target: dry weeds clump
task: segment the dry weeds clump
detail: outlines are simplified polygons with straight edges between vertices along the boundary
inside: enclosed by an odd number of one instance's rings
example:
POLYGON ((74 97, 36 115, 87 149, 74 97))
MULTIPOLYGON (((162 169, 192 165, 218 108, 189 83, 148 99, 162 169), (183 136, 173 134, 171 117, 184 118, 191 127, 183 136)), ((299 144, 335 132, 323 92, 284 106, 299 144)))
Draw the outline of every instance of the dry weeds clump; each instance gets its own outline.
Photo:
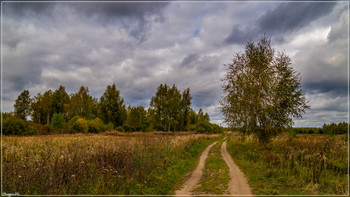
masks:
POLYGON ((348 167, 347 160, 348 149, 347 140, 341 139, 345 136, 339 136, 319 135, 313 134, 311 135, 305 134, 294 137, 286 135, 278 137, 265 147, 260 146, 249 137, 243 137, 239 134, 235 134, 230 138, 236 146, 242 146, 243 158, 253 163, 259 163, 266 166, 265 178, 287 180, 286 184, 290 184, 290 187, 301 188, 301 191, 310 194, 347 194, 347 179, 348 167))
POLYGON ((39 194, 128 194, 135 193, 143 189, 151 193, 156 191, 148 189, 156 186, 158 180, 155 177, 156 172, 161 172, 166 170, 164 166, 170 163, 175 164, 185 152, 189 145, 216 136, 194 135, 181 136, 171 135, 143 134, 140 133, 123 135, 119 133, 107 134, 88 134, 58 135, 27 137, 22 137, 4 136, 2 149, 3 153, 3 191, 10 193, 18 192, 21 194, 41 195, 39 194), (174 142, 176 142, 177 146, 173 146, 174 142))
MULTIPOLYGON (((203 134, 197 134, 195 135, 183 135, 174 137, 170 142, 169 145, 174 149, 178 148, 182 146, 192 140, 200 140, 205 139, 209 135, 203 134)), ((210 137, 211 137, 215 138, 221 136, 218 134, 212 134, 214 135, 210 135, 210 137)))

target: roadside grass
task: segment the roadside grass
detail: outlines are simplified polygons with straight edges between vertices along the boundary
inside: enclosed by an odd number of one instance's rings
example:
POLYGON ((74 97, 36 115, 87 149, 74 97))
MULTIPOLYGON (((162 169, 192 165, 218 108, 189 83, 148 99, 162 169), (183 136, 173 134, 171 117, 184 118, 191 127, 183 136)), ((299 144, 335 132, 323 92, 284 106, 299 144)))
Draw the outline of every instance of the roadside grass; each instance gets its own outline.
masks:
POLYGON ((346 195, 348 192, 348 174, 347 153, 348 149, 347 142, 343 136, 334 136, 309 134, 294 136, 284 135, 275 139, 265 147, 260 146, 258 142, 253 139, 252 136, 245 137, 237 133, 233 133, 227 143, 227 148, 236 163, 247 177, 252 190, 253 194, 258 195, 346 195))
POLYGON ((221 146, 223 142, 223 138, 221 138, 218 143, 214 146, 213 146, 209 152, 208 157, 205 163, 205 168, 203 172, 203 177, 201 181, 199 183, 200 186, 196 188, 193 192, 195 193, 193 194, 209 194, 218 195, 229 194, 227 193, 228 187, 228 183, 230 179, 229 173, 229 169, 227 165, 223 159, 221 155, 221 146))
POLYGON ((171 194, 176 186, 180 184, 184 175, 195 168, 201 152, 211 143, 217 139, 219 135, 189 134, 180 133, 166 134, 153 133, 135 134, 107 133, 105 134, 89 134, 59 135, 24 137, 3 136, 2 150, 3 154, 3 192, 10 193, 18 192, 23 195, 52 195, 56 194, 67 195, 77 195, 84 194, 95 195, 99 194, 112 195, 171 194))

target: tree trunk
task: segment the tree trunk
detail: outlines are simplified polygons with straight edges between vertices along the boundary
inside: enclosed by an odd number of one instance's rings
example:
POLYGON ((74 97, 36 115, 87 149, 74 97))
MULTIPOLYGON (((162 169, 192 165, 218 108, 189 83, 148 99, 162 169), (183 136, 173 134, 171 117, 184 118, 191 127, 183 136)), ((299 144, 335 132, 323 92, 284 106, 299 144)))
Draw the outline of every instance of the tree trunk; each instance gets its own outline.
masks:
POLYGON ((47 124, 50 124, 50 115, 48 111, 47 116, 47 124))

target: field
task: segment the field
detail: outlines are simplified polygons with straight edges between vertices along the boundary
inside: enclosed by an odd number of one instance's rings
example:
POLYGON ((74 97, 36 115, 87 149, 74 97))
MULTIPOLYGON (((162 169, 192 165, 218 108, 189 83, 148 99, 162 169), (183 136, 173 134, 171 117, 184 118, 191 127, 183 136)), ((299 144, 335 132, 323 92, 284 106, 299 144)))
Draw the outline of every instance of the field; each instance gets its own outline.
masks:
POLYGON ((286 195, 343 195, 348 193, 348 143, 346 135, 335 135, 303 134, 295 135, 283 134, 265 146, 260 145, 252 136, 243 136, 236 132, 220 135, 199 134, 188 132, 138 132, 132 133, 106 132, 98 134, 63 134, 26 137, 10 136, 3 136, 2 150, 3 158, 3 192, 32 195, 55 194, 73 194, 78 195, 85 194, 94 195, 98 194, 143 195, 150 194, 171 195, 179 188, 190 171, 196 168, 201 152, 211 143, 219 141, 210 151, 203 170, 203 175, 199 183, 200 185, 194 192, 198 194, 226 194, 230 178, 228 174, 228 167, 220 155, 220 148, 227 135, 227 149, 236 163, 246 176, 253 193, 257 195, 277 194, 286 195))
POLYGON ((237 133, 232 133, 227 148, 237 164, 247 177, 254 194, 265 195, 275 195, 279 194, 284 195, 300 194, 309 195, 344 195, 348 193, 348 141, 346 135, 319 135, 313 134, 311 135, 305 134, 294 136, 286 134, 275 139, 269 144, 265 146, 261 146, 251 136, 244 137, 237 133))
POLYGON ((200 154, 206 146, 217 139, 219 135, 210 135, 187 133, 134 133, 130 134, 114 132, 97 134, 52 135, 28 137, 3 136, 2 150, 3 154, 3 192, 35 195, 48 194, 171 194, 181 182, 184 176, 195 167, 200 154))

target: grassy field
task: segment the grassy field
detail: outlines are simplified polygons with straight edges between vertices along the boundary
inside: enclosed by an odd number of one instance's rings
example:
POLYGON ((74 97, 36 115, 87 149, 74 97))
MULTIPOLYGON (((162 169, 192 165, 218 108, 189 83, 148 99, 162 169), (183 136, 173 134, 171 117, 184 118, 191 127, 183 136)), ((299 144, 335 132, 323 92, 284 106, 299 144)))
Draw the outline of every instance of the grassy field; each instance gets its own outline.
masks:
POLYGON ((219 135, 210 135, 187 133, 132 133, 132 134, 112 132, 110 133, 94 134, 55 135, 24 137, 3 136, 3 192, 37 195, 46 194, 161 194, 171 194, 181 182, 185 174, 196 167, 200 153, 208 145, 217 139, 219 135))
POLYGON ((227 149, 233 157, 235 162, 249 179, 249 183, 253 190, 253 194, 266 195, 283 194, 288 195, 299 194, 304 195, 344 195, 348 193, 348 147, 346 135, 338 135, 334 136, 326 135, 303 135, 291 136, 286 134, 273 140, 272 142, 264 147, 259 145, 251 136, 244 137, 237 133, 232 133, 227 145, 227 149))

